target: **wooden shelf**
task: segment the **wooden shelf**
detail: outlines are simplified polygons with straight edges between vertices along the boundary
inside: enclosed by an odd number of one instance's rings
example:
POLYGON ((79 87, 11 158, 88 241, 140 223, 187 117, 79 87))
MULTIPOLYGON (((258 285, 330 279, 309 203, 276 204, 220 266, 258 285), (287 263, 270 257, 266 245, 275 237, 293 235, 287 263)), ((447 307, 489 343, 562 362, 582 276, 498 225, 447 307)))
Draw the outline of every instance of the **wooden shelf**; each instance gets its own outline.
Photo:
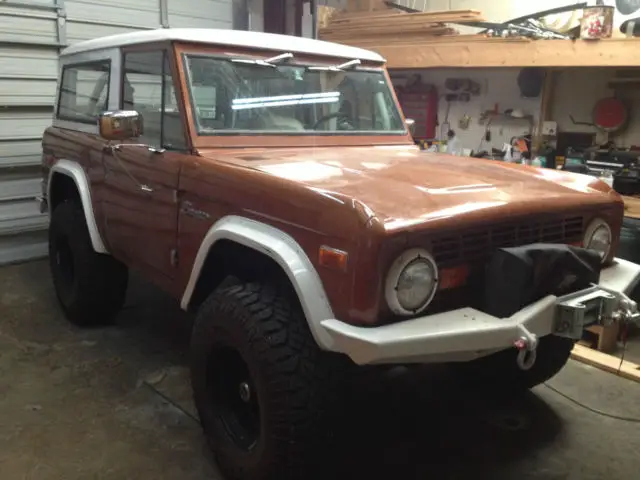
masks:
POLYGON ((489 38, 476 35, 460 35, 436 39, 427 37, 423 40, 403 43, 402 37, 380 44, 366 42, 358 43, 357 39, 350 40, 346 43, 378 52, 387 59, 387 68, 394 69, 440 68, 529 67, 567 68, 572 67, 635 67, 640 64, 640 38, 619 38, 596 40, 534 40, 515 38, 489 38))

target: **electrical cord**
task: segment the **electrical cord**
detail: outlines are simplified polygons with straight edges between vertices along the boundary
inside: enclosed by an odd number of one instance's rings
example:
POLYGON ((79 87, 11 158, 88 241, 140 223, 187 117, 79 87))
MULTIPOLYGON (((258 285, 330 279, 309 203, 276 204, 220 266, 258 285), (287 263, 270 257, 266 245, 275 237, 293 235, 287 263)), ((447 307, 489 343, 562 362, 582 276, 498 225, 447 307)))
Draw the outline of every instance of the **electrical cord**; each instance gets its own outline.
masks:
MULTIPOLYGON (((630 423, 640 423, 640 418, 628 417, 609 413, 589 406, 575 399, 545 382, 543 385, 558 395, 580 407, 595 414, 609 418, 630 423)), ((181 406, 147 382, 141 382, 150 390, 172 406, 181 412, 195 423, 200 424, 200 420, 181 406)))
MULTIPOLYGON (((578 406, 586 410, 598 415, 617 420, 632 423, 640 423, 640 418, 628 417, 609 413, 589 406, 579 401, 546 383, 542 384, 555 393, 578 406)), ((626 324, 622 334, 623 348, 618 368, 616 374, 619 374, 623 364, 627 347, 628 333, 628 327, 626 324)))
POLYGON ((609 413, 589 406, 575 399, 552 386, 546 383, 542 384, 555 393, 578 406, 595 414, 609 418, 626 422, 633 423, 640 423, 640 418, 628 417, 609 413))
MULTIPOLYGON (((609 413, 587 405, 568 395, 547 383, 542 383, 545 387, 579 407, 598 415, 609 418, 630 423, 640 423, 640 418, 630 417, 609 413)), ((180 405, 175 402, 148 382, 144 381, 142 383, 154 393, 160 397, 165 401, 181 412, 195 423, 200 424, 200 420, 180 405)), ((620 369, 624 360, 624 354, 626 350, 626 330, 624 336, 624 347, 618 372, 620 369)))
POLYGON ((184 408, 171 399, 166 395, 149 383, 145 381, 141 382, 154 393, 160 397, 166 402, 181 412, 190 419, 196 423, 200 425, 200 420, 184 408))
POLYGON ((619 365, 616 374, 619 375, 621 369, 624 361, 626 350, 627 350, 628 332, 629 329, 628 324, 624 324, 623 329, 622 336, 623 348, 619 365))

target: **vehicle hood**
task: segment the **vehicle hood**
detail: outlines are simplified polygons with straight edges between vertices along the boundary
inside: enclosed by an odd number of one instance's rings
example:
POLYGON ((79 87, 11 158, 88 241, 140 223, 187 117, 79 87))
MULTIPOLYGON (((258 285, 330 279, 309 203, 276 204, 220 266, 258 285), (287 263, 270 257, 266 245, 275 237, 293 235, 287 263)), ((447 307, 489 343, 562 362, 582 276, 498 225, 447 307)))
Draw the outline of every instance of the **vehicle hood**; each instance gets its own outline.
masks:
POLYGON ((261 171, 280 178, 300 183, 325 195, 335 195, 338 200, 353 199, 364 204, 365 208, 382 221, 388 229, 474 213, 497 215, 557 210, 559 205, 564 209, 590 204, 613 202, 607 186, 594 177, 567 173, 549 169, 528 167, 509 163, 426 152, 412 147, 368 147, 245 150, 241 152, 221 154, 219 149, 212 155, 218 159, 261 171))

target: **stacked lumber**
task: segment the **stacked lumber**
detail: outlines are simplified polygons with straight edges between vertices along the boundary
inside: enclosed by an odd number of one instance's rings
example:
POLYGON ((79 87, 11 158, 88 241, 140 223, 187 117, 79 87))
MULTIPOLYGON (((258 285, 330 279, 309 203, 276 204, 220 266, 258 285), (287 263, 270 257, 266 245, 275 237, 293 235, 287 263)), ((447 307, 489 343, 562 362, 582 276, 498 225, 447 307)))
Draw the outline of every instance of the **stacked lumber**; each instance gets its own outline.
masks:
POLYGON ((619 376, 636 382, 640 382, 640 366, 627 360, 621 363, 620 358, 595 350, 579 345, 574 346, 571 354, 571 358, 583 363, 587 364, 608 372, 613 373, 619 376))
POLYGON ((317 21, 319 32, 328 27, 331 22, 333 17, 337 15, 340 11, 334 7, 324 6, 317 6, 317 21))
POLYGON ((385 4, 384 0, 348 0, 346 6, 345 11, 350 12, 367 12, 377 10, 387 10, 390 8, 385 4))
POLYGON ((372 45, 395 44, 400 41, 404 43, 418 43, 422 41, 439 37, 457 35, 459 32, 447 24, 452 22, 461 23, 467 22, 484 21, 479 11, 473 10, 460 10, 414 13, 407 13, 392 9, 363 12, 335 12, 324 17, 319 29, 319 37, 324 40, 360 46, 372 45))

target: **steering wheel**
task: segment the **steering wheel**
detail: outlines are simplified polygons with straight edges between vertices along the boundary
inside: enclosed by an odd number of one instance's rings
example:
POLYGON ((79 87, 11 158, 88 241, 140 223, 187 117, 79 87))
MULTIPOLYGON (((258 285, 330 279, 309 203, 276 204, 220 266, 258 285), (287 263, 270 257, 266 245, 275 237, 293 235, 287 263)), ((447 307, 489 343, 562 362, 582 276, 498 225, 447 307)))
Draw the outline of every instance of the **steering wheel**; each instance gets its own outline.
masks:
POLYGON ((317 120, 312 126, 312 129, 315 130, 319 127, 318 126, 325 122, 334 118, 342 118, 349 119, 352 117, 347 113, 342 111, 338 111, 336 112, 329 113, 325 115, 324 115, 317 120))

